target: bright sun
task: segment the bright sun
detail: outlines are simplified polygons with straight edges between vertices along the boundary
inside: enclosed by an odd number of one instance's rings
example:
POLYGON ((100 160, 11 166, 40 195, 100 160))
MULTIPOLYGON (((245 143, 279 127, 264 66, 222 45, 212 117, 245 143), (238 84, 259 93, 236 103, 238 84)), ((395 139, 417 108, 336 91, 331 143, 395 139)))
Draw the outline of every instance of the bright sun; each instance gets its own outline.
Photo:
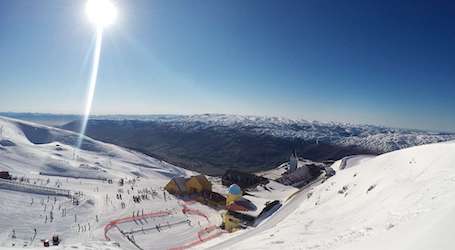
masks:
POLYGON ((90 21, 98 27, 103 28, 111 24, 113 24, 117 16, 117 10, 115 5, 109 0, 88 0, 86 6, 86 13, 90 21))

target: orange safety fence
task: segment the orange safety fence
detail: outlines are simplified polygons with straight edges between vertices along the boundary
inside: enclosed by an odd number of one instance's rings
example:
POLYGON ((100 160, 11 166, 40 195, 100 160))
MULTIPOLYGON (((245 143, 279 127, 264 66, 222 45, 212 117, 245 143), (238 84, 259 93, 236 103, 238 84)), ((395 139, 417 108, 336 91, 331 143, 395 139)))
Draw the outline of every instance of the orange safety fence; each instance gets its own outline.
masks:
POLYGON ((104 228, 104 235, 106 239, 106 240, 110 241, 110 239, 107 235, 108 231, 114 227, 117 227, 118 224, 120 224, 133 221, 150 217, 157 217, 168 216, 172 214, 171 212, 165 211, 159 211, 157 212, 153 212, 138 216, 132 216, 114 220, 107 224, 104 228))
POLYGON ((197 215, 203 217, 208 221, 206 222, 210 222, 208 217, 206 216, 208 215, 206 215, 200 211, 196 209, 193 209, 188 207, 184 204, 181 206, 183 206, 182 213, 187 214, 197 215))
MULTIPOLYGON (((197 233, 197 237, 198 239, 182 246, 176 247, 169 249, 170 250, 181 250, 190 248, 217 237, 224 233, 226 231, 221 230, 221 228, 217 226, 213 225, 204 228, 197 233), (215 234, 210 234, 216 230, 218 230, 215 234)), ((209 222, 209 220, 208 216, 203 213, 199 210, 190 208, 186 205, 189 203, 180 204, 183 206, 182 212, 186 214, 190 214, 202 216, 203 217, 209 222)))
MULTIPOLYGON (((190 248, 212 239, 217 237, 226 232, 219 227, 214 225, 210 225, 200 230, 197 234, 197 240, 194 241, 187 244, 169 249, 170 250, 181 250, 190 248)), ((107 235, 108 231, 114 227, 118 228, 117 225, 120 224, 150 217, 156 217, 169 216, 173 213, 166 211, 159 211, 157 212, 153 212, 138 216, 132 216, 114 220, 107 224, 104 229, 104 233, 106 240, 110 241, 110 239, 107 235)), ((184 204, 179 204, 183 206, 182 213, 196 215, 200 216, 204 218, 210 223, 208 216, 199 210, 190 208, 184 204)))

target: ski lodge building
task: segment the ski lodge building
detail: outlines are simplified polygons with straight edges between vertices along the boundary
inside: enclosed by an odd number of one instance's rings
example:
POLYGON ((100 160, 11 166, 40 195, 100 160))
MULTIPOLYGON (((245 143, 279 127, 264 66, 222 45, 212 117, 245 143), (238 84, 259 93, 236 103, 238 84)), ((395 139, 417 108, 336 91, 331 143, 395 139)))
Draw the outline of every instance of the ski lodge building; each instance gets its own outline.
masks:
POLYGON ((182 177, 173 177, 165 187, 164 189, 171 194, 178 195, 183 195, 187 193, 186 183, 186 179, 182 177))
POLYGON ((171 194, 176 195, 187 195, 197 193, 208 192, 212 192, 212 185, 208 179, 203 175, 197 175, 189 178, 179 177, 175 177, 171 179, 164 189, 171 194))
POLYGON ((172 178, 169 182, 164 188, 167 192, 176 196, 186 196, 201 203, 205 204, 213 208, 224 208, 226 203, 226 197, 218 193, 212 191, 212 183, 203 175, 197 175, 189 178, 177 177, 172 178))
POLYGON ((188 192, 191 193, 200 193, 204 191, 212 191, 212 185, 204 175, 197 175, 189 178, 186 182, 186 187, 188 192))

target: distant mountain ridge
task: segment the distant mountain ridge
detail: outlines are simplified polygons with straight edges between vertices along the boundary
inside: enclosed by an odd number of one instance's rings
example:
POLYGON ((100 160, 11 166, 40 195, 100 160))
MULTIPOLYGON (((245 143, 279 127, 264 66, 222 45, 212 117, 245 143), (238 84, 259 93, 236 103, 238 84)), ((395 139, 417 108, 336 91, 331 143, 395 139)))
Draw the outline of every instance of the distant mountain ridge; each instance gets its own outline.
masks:
MULTIPOLYGON (((455 140, 455 134, 428 132, 417 130, 388 128, 379 126, 313 122, 302 120, 294 120, 285 118, 215 114, 203 115, 158 115, 136 116, 95 116, 89 122, 87 128, 87 135, 95 139, 128 147, 181 166, 208 174, 218 175, 231 168, 250 172, 270 169, 287 160, 291 151, 295 148, 301 157, 316 161, 337 160, 343 157, 355 154, 378 154, 412 146, 451 140, 455 140)), ((61 127, 74 131, 79 131, 80 123, 76 121, 61 127)))
POLYGON ((258 135, 268 135, 280 138, 297 139, 301 139, 309 142, 334 144, 346 146, 359 146, 379 153, 383 153, 418 145, 455 140, 455 133, 443 132, 433 132, 415 129, 393 128, 381 126, 330 122, 329 123, 276 117, 250 116, 240 115, 213 114, 205 114, 201 115, 154 115, 132 116, 128 115, 110 116, 96 116, 92 120, 129 120, 152 121, 168 125, 179 129, 196 131, 202 129, 222 129, 231 128, 258 135))
POLYGON ((80 115, 68 114, 63 114, 41 113, 32 113, 26 112, 28 113, 10 112, 0 112, 0 116, 2 116, 32 122, 38 123, 50 126, 60 126, 72 121, 80 119, 81 117, 80 115))
MULTIPOLYGON (((133 149, 186 168, 207 174, 218 175, 231 168, 249 172, 269 170, 288 160, 291 151, 295 149, 301 157, 315 161, 331 161, 355 154, 379 154, 417 145, 455 140, 455 133, 432 132, 410 129, 391 128, 379 126, 329 122, 329 123, 273 117, 215 114, 204 114, 200 115, 122 115, 92 116, 87 128, 87 135, 95 139, 133 149)), ((80 115, 65 115, 30 113, 0 113, 5 116, 56 126, 76 132, 80 131, 80 115)))

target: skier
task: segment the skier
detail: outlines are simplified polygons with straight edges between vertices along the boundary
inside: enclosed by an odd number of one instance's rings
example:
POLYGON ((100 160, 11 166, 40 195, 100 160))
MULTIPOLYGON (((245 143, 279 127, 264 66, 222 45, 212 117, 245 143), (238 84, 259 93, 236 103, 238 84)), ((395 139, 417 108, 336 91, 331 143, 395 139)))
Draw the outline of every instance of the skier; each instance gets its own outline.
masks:
POLYGON ((37 235, 37 230, 38 229, 34 228, 34 234, 31 240, 33 242, 37 235))

